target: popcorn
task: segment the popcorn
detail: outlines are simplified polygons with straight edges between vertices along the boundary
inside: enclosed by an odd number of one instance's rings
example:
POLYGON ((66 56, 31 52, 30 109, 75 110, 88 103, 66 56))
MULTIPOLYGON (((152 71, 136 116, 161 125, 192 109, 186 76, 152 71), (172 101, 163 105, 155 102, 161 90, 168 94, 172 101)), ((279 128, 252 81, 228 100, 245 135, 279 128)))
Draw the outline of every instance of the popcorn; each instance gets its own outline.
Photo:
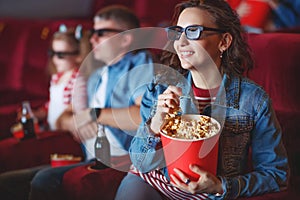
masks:
POLYGON ((212 118, 203 115, 199 115, 199 119, 195 120, 196 119, 185 119, 184 117, 180 116, 176 116, 167 118, 165 123, 163 125, 161 130, 164 134, 174 138, 187 139, 192 140, 211 137, 212 136, 218 133, 219 129, 218 124, 212 120, 211 121, 212 118))
POLYGON ((81 159, 81 157, 77 157, 70 154, 51 154, 50 156, 51 160, 73 160, 80 161, 81 159))
POLYGON ((51 162, 51 166, 54 167, 59 167, 68 165, 78 163, 81 161, 81 157, 74 156, 70 154, 51 154, 50 156, 51 162))

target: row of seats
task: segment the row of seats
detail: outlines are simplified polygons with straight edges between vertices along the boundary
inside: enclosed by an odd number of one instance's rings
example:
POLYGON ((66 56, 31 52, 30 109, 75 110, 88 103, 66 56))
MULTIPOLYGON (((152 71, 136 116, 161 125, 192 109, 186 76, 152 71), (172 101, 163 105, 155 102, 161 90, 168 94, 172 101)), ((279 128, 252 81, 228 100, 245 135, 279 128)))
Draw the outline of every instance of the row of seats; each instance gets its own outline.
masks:
POLYGON ((10 136, 9 128, 15 121, 16 116, 16 111, 19 107, 22 101, 29 100, 33 107, 39 106, 46 102, 48 98, 48 92, 50 76, 47 70, 47 63, 48 59, 47 54, 51 38, 54 32, 57 31, 60 24, 66 24, 67 26, 74 27, 80 23, 85 29, 90 29, 92 25, 92 20, 45 20, 41 21, 35 20, 0 19, 0 64, 1 68, 0 79, 0 139, 5 138, 10 136))

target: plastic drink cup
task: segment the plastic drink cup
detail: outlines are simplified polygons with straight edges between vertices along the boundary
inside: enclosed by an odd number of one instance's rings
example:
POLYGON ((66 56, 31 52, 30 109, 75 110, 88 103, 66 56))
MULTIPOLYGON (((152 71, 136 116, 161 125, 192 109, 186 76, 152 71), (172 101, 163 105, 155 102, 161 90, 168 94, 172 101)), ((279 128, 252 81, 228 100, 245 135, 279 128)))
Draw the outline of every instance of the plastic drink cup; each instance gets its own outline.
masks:
POLYGON ((268 3, 260 0, 247 0, 247 3, 250 7, 251 5, 251 14, 246 15, 241 18, 241 24, 245 26, 248 26, 256 28, 263 28, 267 20, 270 13, 271 9, 268 3))
MULTIPOLYGON (((217 170, 218 152, 218 146, 219 136, 221 131, 220 125, 215 119, 211 118, 212 121, 218 125, 218 131, 213 135, 207 138, 195 139, 197 140, 175 138, 167 135, 161 132, 161 139, 165 158, 169 175, 172 174, 176 176, 176 173, 174 172, 174 168, 180 169, 183 172, 191 179, 189 180, 195 181, 199 179, 199 175, 193 172, 189 168, 189 164, 194 164, 206 170, 215 175, 217 170)), ((199 119, 199 115, 183 115, 182 117, 186 119, 199 119)))

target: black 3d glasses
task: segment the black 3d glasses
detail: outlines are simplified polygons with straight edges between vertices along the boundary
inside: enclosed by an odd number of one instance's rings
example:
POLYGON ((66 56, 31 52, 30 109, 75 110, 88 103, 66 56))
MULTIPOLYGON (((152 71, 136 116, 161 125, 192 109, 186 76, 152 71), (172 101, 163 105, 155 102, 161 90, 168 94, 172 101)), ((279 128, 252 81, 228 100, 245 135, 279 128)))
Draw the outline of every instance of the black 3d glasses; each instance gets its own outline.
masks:
POLYGON ((53 57, 55 54, 58 58, 63 59, 67 56, 78 55, 79 53, 78 49, 77 51, 64 52, 62 51, 57 51, 49 50, 48 53, 49 57, 53 57))
POLYGON ((119 33, 124 31, 125 30, 115 29, 106 28, 102 29, 91 29, 91 35, 94 35, 95 34, 99 37, 103 36, 104 34, 110 32, 114 32, 119 33))
POLYGON ((200 37, 202 32, 205 31, 212 31, 221 33, 225 33, 226 31, 219 29, 215 28, 211 28, 199 25, 190 25, 185 28, 178 26, 174 26, 168 27, 165 29, 167 33, 168 39, 172 41, 179 40, 183 32, 185 33, 187 39, 192 40, 198 40, 200 37))

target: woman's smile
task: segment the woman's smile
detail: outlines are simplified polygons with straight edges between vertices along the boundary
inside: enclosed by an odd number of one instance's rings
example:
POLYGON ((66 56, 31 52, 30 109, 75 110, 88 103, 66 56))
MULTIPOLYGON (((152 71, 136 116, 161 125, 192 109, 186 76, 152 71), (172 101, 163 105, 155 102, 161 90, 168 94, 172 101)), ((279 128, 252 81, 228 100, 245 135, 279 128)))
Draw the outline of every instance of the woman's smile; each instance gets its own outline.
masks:
POLYGON ((195 52, 191 51, 180 51, 180 57, 185 58, 192 56, 195 52))

